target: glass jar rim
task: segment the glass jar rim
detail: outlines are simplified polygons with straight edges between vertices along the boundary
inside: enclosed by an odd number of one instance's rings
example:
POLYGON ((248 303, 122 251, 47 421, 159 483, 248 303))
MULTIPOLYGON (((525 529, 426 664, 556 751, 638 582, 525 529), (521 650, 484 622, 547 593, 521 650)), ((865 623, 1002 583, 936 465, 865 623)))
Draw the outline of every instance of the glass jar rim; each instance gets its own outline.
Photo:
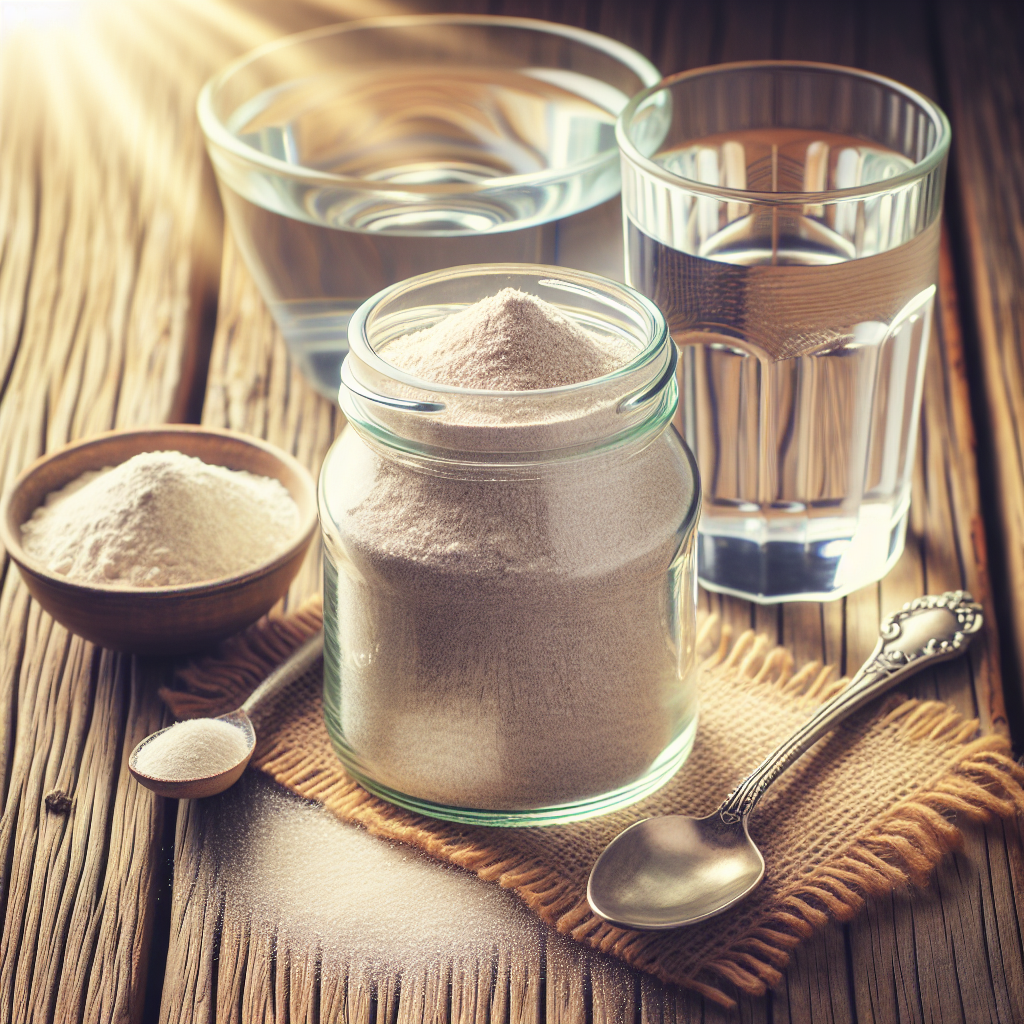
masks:
POLYGON ((201 128, 208 141, 230 152, 237 157, 281 176, 313 185, 342 187, 374 193, 423 197, 453 195, 481 195, 509 188, 555 181, 617 160, 617 152, 613 148, 566 167, 495 177, 479 183, 456 182, 415 185, 374 181, 363 178, 316 170, 288 162, 261 152, 240 141, 215 112, 214 101, 217 93, 234 75, 263 58, 287 47, 318 41, 322 38, 370 29, 387 29, 423 25, 455 25, 529 30, 552 36, 560 36, 608 55, 633 72, 644 85, 652 86, 662 78, 654 65, 634 49, 600 34, 539 19, 488 15, 426 14, 386 16, 339 23, 303 31, 268 42, 235 59, 203 84, 195 108, 201 128))
POLYGON ((350 425, 366 439, 409 456, 448 465, 460 464, 520 469, 651 440, 667 426, 677 407, 676 369, 678 353, 663 315, 654 303, 625 284, 580 271, 534 264, 476 264, 430 272, 385 288, 362 304, 349 321, 350 349, 342 364, 338 401, 350 425), (571 384, 531 390, 491 390, 434 383, 397 368, 385 358, 384 346, 401 337, 434 326, 445 317, 499 292, 510 286, 550 302, 585 329, 620 336, 636 348, 626 362, 603 375, 571 384))
POLYGON ((947 117, 939 106, 917 91, 888 77, 860 69, 820 62, 785 60, 757 60, 708 65, 675 74, 635 94, 624 107, 616 122, 616 140, 623 156, 643 171, 670 184, 698 195, 739 202, 768 205, 815 205, 866 198, 887 193, 924 178, 941 164, 948 152, 951 139, 951 128, 947 117), (931 152, 904 172, 877 183, 816 192, 760 192, 736 189, 697 181, 673 173, 641 154, 627 133, 626 125, 645 101, 660 92, 669 91, 679 83, 701 77, 749 70, 813 71, 871 81, 901 94, 919 107, 930 119, 938 134, 931 152))
MULTIPOLYGON (((655 303, 629 285, 586 272, 541 264, 509 264, 493 263, 464 265, 425 273, 389 285, 368 298, 352 314, 348 327, 349 352, 371 369, 409 389, 486 400, 545 398, 576 393, 583 387, 603 385, 633 374, 656 359, 670 336, 667 321, 655 303), (600 291, 614 292, 631 301, 632 309, 647 320, 648 342, 630 361, 599 377, 577 383, 542 389, 509 391, 467 388, 437 383, 410 374, 384 359, 370 343, 367 328, 369 318, 382 304, 405 293, 439 281, 476 277, 482 275, 520 274, 536 272, 539 284, 548 283, 558 278, 565 278, 564 289, 569 292, 590 286, 600 291)), ((425 411, 437 411, 436 405, 422 403, 425 411)))

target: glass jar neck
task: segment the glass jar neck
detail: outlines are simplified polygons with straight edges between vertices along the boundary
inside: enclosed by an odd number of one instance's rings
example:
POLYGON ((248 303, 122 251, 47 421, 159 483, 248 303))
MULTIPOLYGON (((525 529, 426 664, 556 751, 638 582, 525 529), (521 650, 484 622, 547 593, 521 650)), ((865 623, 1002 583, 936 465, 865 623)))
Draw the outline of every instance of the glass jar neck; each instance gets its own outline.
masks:
POLYGON ((553 462, 653 440, 670 422, 679 402, 675 373, 677 353, 663 317, 652 303, 626 286, 557 268, 546 268, 560 278, 539 280, 538 285, 565 287, 559 311, 590 332, 630 343, 636 353, 627 363, 604 376, 574 384, 530 391, 493 391, 442 385, 414 377, 386 361, 390 342, 430 327, 471 302, 403 302, 403 290, 415 286, 416 279, 385 290, 358 309, 350 325, 350 351, 342 367, 339 402, 351 425, 369 444, 404 456, 449 463, 514 466, 553 462))

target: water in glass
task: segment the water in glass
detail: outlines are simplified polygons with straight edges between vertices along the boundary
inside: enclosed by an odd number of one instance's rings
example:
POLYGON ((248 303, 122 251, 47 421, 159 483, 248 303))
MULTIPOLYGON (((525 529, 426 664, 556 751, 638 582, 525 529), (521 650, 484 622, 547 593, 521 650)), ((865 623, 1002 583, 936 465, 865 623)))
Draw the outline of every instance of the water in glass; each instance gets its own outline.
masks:
MULTIPOLYGON (((627 202, 627 280, 662 307, 681 352, 681 426, 700 466, 704 498, 700 535, 700 578, 705 587, 769 602, 797 597, 821 599, 838 596, 883 575, 903 549, 922 384, 935 290, 938 220, 915 235, 917 194, 910 188, 843 203, 771 205, 694 196, 686 207, 656 202, 627 202)), ((857 138, 801 129, 768 128, 709 137, 657 155, 654 161, 681 178, 751 192, 820 192, 886 181, 914 166, 907 157, 857 138)))

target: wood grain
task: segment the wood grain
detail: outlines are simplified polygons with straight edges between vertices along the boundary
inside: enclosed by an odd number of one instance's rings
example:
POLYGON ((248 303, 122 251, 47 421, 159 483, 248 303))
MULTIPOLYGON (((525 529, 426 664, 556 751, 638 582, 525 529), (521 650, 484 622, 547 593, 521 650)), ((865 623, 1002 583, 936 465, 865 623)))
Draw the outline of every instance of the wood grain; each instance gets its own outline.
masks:
POLYGON ((968 301, 967 335, 972 343, 969 360, 975 379, 984 449, 985 493, 993 508, 992 531, 998 553, 997 593, 1008 612, 1006 693, 1015 719, 1017 743, 1024 743, 1024 500, 1024 306, 1020 297, 1024 288, 1024 122, 1019 111, 1024 79, 1020 56, 1024 40, 1024 16, 1018 4, 992 3, 974 7, 943 1, 936 32, 944 72, 943 95, 953 125, 952 180, 955 187, 954 222, 961 242, 960 267, 968 301))
MULTIPOLYGON (((324 456, 342 426, 342 416, 336 405, 325 400, 309 385, 288 358, 286 348, 229 235, 225 243, 219 318, 210 362, 206 398, 202 420, 204 425, 244 431, 262 437, 293 455, 317 477, 324 456)), ((299 602, 319 589, 321 569, 319 537, 315 539, 305 563, 290 591, 289 604, 299 602)))
MULTIPOLYGON (((0 67, 0 387, 0 479, 6 486, 30 460, 72 439, 117 426, 181 418, 187 409, 202 356, 201 313, 220 243, 216 215, 204 221, 203 162, 187 82, 199 83, 197 63, 170 38, 161 40, 160 58, 177 65, 179 79, 157 74, 124 4, 113 24, 83 20, 68 28, 21 29, 4 38, 0 67), (125 32, 136 45, 122 47, 125 32)), ((165 722, 155 691, 170 670, 167 664, 131 661, 71 637, 30 601, 17 571, 5 556, 2 563, 0 697, 0 1022, 138 1020, 143 1010, 163 804, 128 778, 124 760, 135 742, 165 722)))
MULTIPOLYGON (((249 431, 279 444, 315 470, 340 425, 339 416, 294 371, 253 284, 229 245, 221 265, 221 220, 193 114, 194 92, 215 66, 270 36, 358 14, 437 9, 489 10, 545 17, 608 33, 642 50, 667 72, 712 61, 774 56, 839 61, 881 70, 945 100, 955 123, 958 281, 968 294, 964 349, 950 259, 943 260, 942 315, 930 355, 908 553, 886 580, 839 603, 766 609, 704 595, 734 628, 759 627, 806 657, 853 668, 870 647, 880 612, 923 590, 967 585, 992 608, 965 365, 978 373, 974 393, 992 458, 992 504, 998 511, 998 583, 1013 612, 1006 631, 1018 688, 1024 630, 1024 441, 1024 363, 1019 294, 1024 281, 1020 48, 1023 16, 1012 5, 841 0, 825 10, 804 0, 659 0, 623 5, 601 0, 461 0, 444 4, 347 1, 138 4, 125 0, 54 36, 8 36, 0 60, 0 480, 7 484, 31 459, 73 438, 118 426, 190 418, 249 431)), ((894 897, 800 948, 779 990, 764 1000, 741 1000, 738 1017, 600 958, 579 961, 553 941, 536 954, 439 967, 435 973, 373 979, 355 957, 344 971, 326 970, 320 950, 256 933, 232 914, 232 893, 216 889, 216 868, 202 852, 210 824, 199 805, 184 804, 178 817, 172 920, 152 942, 170 944, 161 1011, 164 1020, 565 1021, 1017 1022, 1024 1020, 1024 861, 1013 825, 973 834, 924 895, 894 897)), ((69 636, 34 604, 5 556, 0 591, 0 917, 0 1021, 142 1020, 164 808, 128 779, 123 762, 136 741, 164 721, 154 693, 170 666, 110 654, 69 636)), ((948 700, 995 730, 1006 730, 994 631, 960 664, 945 666, 908 689, 948 700)), ((292 602, 319 585, 319 565, 312 556, 291 589, 292 602)))

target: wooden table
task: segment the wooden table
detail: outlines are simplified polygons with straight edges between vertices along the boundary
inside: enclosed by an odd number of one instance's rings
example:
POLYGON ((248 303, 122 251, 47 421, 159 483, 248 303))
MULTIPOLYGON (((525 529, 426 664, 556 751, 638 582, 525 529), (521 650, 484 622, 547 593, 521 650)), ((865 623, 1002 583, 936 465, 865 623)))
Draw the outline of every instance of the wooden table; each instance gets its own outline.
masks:
MULTIPOLYGON (((315 470, 340 425, 337 411, 311 391, 290 365, 270 319, 228 239, 192 109, 200 83, 230 57, 276 34, 352 16, 411 10, 497 11, 562 21, 607 33, 643 51, 666 73, 711 62, 772 56, 838 62, 887 73, 939 99, 955 125, 938 327, 930 355, 910 534, 905 557, 885 580, 838 603, 767 608, 704 596, 730 623, 762 629, 804 657, 854 667, 870 649, 880 613, 921 592, 966 586, 986 604, 990 625, 970 655, 908 685, 909 693, 942 697, 993 730, 1024 738, 1024 261, 1024 7, 951 0, 851 0, 825 5, 807 0, 578 0, 452 0, 448 3, 314 0, 294 4, 124 0, 94 8, 81 4, 0 4, 0 474, 6 486, 31 459, 66 442, 107 428, 167 420, 230 426, 270 438, 315 470)), ((131 782, 123 763, 137 740, 167 721, 155 691, 174 667, 99 650, 67 634, 31 602, 17 572, 5 558, 0 605, 0 920, 0 1022, 127 1020, 516 1020, 942 1022, 1024 1022, 1024 867, 1018 822, 970 833, 963 850, 940 867, 928 892, 879 901, 849 925, 831 927, 798 950, 780 988, 764 999, 741 998, 737 1016, 600 958, 571 959, 557 940, 541 941, 518 961, 360 985, 329 971, 314 951, 232 924, 232 891, 211 902, 199 883, 217 881, 210 850, 218 805, 163 802, 131 782)), ((319 570, 314 556, 293 588, 292 601, 316 589, 319 570)))

